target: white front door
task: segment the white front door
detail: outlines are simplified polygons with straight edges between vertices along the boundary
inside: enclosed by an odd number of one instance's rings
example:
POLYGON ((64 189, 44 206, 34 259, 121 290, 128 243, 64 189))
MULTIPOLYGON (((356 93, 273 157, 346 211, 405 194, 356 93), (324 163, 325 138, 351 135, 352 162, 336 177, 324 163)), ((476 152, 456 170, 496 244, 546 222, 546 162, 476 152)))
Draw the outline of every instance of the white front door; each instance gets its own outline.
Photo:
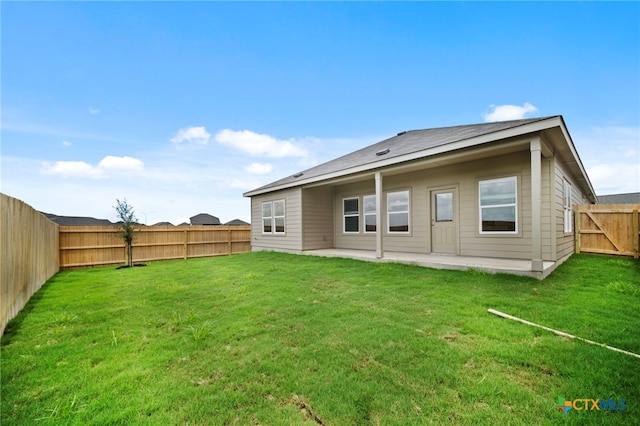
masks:
POLYGON ((457 192, 455 188, 449 189, 437 190, 431 191, 431 222, 432 226, 431 233, 431 251, 434 253, 442 253, 457 254, 457 222, 457 210, 456 206, 457 200, 457 192))

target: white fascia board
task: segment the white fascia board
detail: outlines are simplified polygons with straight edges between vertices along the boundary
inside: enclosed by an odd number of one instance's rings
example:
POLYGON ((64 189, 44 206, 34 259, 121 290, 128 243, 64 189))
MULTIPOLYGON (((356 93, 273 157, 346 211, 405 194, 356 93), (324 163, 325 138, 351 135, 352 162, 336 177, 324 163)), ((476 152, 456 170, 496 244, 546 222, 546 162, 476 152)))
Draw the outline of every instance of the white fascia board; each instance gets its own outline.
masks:
POLYGON ((457 150, 468 148, 479 145, 500 140, 540 131, 559 126, 564 127, 562 122, 558 116, 516 127, 502 130, 479 136, 450 143, 432 148, 382 160, 376 161, 358 166, 322 175, 296 181, 284 183, 280 185, 259 190, 248 191, 242 195, 249 197, 277 191, 293 187, 307 185, 318 182, 382 168, 396 164, 415 160, 457 150))

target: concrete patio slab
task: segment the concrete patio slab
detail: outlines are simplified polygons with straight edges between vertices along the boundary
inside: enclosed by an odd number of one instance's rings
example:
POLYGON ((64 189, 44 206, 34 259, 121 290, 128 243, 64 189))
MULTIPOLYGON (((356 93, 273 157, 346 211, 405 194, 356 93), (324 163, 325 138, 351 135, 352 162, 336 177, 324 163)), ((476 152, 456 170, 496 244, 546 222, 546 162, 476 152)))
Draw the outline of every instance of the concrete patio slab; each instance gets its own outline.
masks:
POLYGON ((502 273, 533 277, 539 279, 545 279, 561 262, 553 262, 547 261, 543 262, 544 270, 540 272, 531 270, 531 261, 525 260, 494 258, 477 257, 450 255, 395 252, 384 252, 384 258, 376 258, 376 251, 341 249, 321 249, 304 251, 300 254, 328 257, 340 257, 375 262, 391 262, 415 265, 425 267, 439 269, 461 270, 474 269, 491 273, 502 273))

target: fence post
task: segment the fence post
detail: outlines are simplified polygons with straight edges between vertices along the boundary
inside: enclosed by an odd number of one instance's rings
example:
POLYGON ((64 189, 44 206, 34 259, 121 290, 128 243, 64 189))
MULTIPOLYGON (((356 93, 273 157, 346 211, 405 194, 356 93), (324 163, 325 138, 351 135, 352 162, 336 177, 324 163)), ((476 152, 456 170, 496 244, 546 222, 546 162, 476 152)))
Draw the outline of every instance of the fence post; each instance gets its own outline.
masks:
POLYGON ((581 246, 580 219, 580 206, 576 206, 576 210, 574 212, 574 217, 575 239, 575 252, 579 254, 580 252, 581 246))
POLYGON ((639 224, 638 219, 639 221, 638 209, 634 209, 632 214, 633 222, 633 243, 634 259, 638 259, 640 254, 639 253, 640 249, 639 244, 640 235, 639 237, 639 224))
POLYGON ((228 230, 228 254, 231 255, 232 253, 232 235, 231 228, 229 225, 228 230))
POLYGON ((188 258, 188 230, 185 229, 184 234, 184 259, 187 260, 188 258))

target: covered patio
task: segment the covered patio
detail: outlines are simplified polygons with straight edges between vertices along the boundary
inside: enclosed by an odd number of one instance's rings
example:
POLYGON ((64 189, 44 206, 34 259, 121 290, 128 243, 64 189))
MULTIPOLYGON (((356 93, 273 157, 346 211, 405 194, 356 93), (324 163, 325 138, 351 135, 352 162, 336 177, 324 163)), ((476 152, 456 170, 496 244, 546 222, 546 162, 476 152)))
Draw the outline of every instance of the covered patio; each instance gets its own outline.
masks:
POLYGON ((376 250, 329 249, 304 250, 300 254, 327 257, 339 257, 374 262, 388 262, 408 264, 437 269, 462 270, 474 269, 491 273, 503 273, 530 277, 540 279, 546 278, 561 262, 544 261, 542 271, 532 271, 530 260, 526 260, 448 255, 395 252, 385 251, 383 257, 376 257, 376 250))

